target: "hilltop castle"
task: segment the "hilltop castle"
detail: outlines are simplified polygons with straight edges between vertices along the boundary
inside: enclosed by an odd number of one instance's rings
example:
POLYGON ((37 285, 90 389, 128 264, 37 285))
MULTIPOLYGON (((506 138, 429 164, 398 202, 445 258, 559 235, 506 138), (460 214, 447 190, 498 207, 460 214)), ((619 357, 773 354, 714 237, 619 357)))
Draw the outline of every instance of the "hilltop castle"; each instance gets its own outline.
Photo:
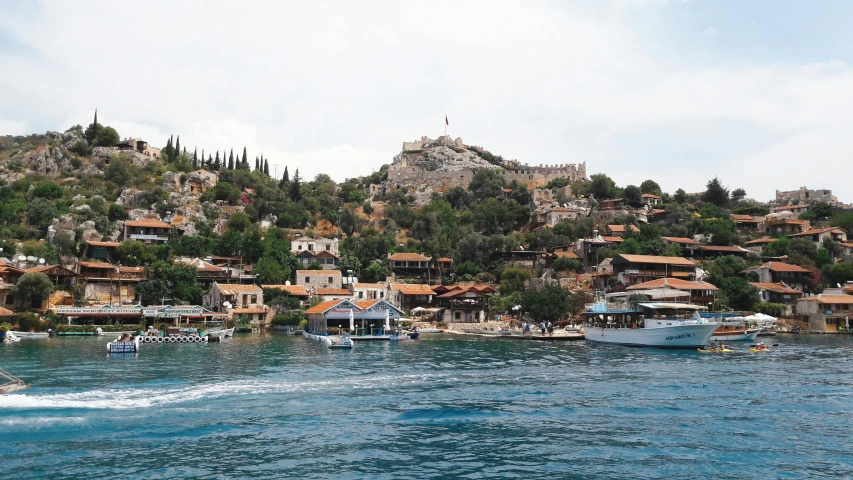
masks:
POLYGON ((552 179, 566 177, 571 181, 586 180, 586 163, 543 166, 534 166, 496 156, 481 147, 465 145, 461 138, 452 139, 448 136, 441 136, 434 140, 424 136, 419 140, 403 143, 401 152, 395 156, 388 170, 388 185, 389 189, 410 188, 440 192, 455 186, 467 187, 471 180, 476 169, 483 168, 501 170, 508 181, 517 180, 532 188, 545 185, 552 179))

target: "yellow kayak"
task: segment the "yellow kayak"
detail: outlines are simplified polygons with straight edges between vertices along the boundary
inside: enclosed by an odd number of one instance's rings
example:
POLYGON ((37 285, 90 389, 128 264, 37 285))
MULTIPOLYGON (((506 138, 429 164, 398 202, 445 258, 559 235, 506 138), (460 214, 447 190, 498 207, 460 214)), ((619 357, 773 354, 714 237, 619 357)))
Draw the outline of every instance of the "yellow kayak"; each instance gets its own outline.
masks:
POLYGON ((751 349, 750 347, 750 352, 753 353, 769 352, 769 348, 760 349, 752 347, 751 349))
POLYGON ((726 348, 724 349, 696 349, 701 353, 727 353, 735 351, 730 349, 726 348))

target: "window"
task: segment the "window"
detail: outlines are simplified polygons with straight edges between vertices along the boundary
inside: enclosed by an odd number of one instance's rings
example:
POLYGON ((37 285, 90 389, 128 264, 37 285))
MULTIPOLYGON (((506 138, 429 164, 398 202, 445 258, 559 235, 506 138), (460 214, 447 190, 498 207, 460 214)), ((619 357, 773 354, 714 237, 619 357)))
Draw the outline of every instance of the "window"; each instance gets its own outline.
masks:
POLYGON ((458 312, 454 312, 454 317, 456 320, 460 320, 461 318, 461 312, 457 311, 458 312))
POLYGON ((358 297, 359 299, 363 299, 364 297, 364 293, 363 291, 359 291, 359 295, 358 297))
POLYGON ((303 245, 299 244, 297 249, 300 250, 302 250, 302 246, 303 245))
POLYGON ((7 294, 5 303, 8 305, 10 305, 14 304, 15 297, 13 296, 15 295, 8 295, 7 294))
POLYGON ((379 294, 379 298, 381 299, 384 298, 384 292, 380 292, 379 294))
POLYGON ((313 249, 314 245, 313 244, 309 244, 308 246, 308 250, 311 251, 315 250, 313 249))
POLYGON ((250 298, 251 305, 252 304, 256 304, 257 302, 257 295, 252 295, 250 298))
POLYGON ((330 245, 326 245, 325 248, 327 251, 330 251, 330 245))
POLYGON ((328 277, 328 283, 331 284, 333 283, 333 277, 328 277))
POLYGON ((310 278, 306 276, 305 279, 305 283, 308 284, 310 283, 310 278))

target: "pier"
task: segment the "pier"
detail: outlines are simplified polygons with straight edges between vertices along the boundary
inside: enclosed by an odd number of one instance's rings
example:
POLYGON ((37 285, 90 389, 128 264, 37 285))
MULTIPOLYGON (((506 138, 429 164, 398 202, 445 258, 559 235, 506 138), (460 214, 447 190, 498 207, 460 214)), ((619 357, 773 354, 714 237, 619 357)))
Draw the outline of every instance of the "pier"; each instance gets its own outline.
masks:
POLYGON ((321 335, 317 335, 306 332, 302 332, 304 337, 310 340, 319 342, 323 344, 328 348, 333 349, 353 349, 354 343, 348 335, 343 336, 331 335, 333 336, 321 335))

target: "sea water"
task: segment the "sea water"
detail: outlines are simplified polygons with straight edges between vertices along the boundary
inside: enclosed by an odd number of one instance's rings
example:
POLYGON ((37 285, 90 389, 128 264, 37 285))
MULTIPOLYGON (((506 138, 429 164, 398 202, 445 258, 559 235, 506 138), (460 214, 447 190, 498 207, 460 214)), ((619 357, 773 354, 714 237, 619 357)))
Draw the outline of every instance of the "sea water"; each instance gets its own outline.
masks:
POLYGON ((418 341, 358 343, 352 351, 332 350, 294 335, 248 335, 218 344, 144 344, 137 356, 107 356, 104 338, 63 338, 27 341, 0 346, 0 365, 32 385, 32 389, 0 397, 0 479, 303 478, 812 478, 841 478, 853 476, 853 336, 779 336, 768 343, 780 343, 768 353, 749 354, 747 344, 733 344, 738 352, 722 355, 568 342, 543 342, 444 335, 422 335, 418 341))

